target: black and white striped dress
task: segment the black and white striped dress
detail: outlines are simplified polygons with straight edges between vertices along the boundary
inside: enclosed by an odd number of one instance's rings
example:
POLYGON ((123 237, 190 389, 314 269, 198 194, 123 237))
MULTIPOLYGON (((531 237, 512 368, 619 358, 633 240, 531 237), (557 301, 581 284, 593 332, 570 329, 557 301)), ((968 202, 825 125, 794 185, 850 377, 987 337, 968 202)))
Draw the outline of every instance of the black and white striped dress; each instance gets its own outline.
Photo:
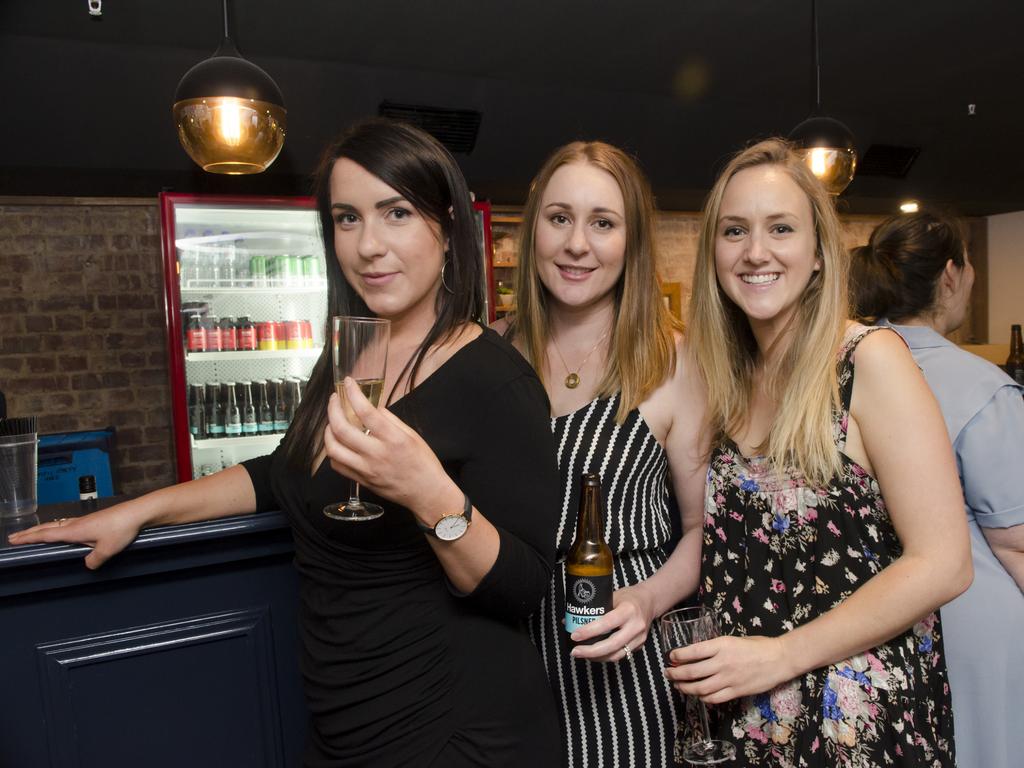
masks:
POLYGON ((644 646, 619 663, 597 663, 572 659, 562 621, 564 613, 565 557, 575 535, 579 496, 579 476, 585 470, 600 473, 606 512, 604 521, 606 538, 615 556, 614 588, 633 585, 651 576, 666 560, 664 545, 669 538, 671 526, 667 503, 667 457, 638 410, 634 409, 621 426, 614 421, 620 397, 616 396, 598 399, 565 416, 552 419, 563 491, 557 537, 557 559, 554 578, 538 612, 530 618, 530 636, 541 652, 561 715, 567 765, 582 768, 643 768, 672 765, 676 710, 681 700, 664 679, 660 640, 654 625, 644 646))

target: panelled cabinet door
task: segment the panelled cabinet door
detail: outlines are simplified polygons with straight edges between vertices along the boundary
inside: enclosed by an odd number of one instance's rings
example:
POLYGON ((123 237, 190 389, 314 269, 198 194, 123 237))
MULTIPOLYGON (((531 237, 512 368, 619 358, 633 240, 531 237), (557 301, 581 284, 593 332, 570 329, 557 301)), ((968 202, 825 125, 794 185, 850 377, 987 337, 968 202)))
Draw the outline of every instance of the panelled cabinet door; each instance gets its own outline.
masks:
POLYGON ((285 764, 280 735, 281 730, 269 609, 265 608, 228 612, 38 645, 36 649, 52 768, 158 766, 283 768, 285 764))

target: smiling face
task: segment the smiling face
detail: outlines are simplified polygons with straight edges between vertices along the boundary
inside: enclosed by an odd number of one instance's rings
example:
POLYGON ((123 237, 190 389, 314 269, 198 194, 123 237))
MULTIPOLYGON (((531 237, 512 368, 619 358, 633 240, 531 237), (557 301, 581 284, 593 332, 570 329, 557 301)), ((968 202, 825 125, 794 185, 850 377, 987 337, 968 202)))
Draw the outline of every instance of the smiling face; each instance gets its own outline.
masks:
POLYGON ((559 167, 551 177, 542 196, 535 228, 535 248, 537 272, 553 303, 576 310, 613 301, 615 287, 624 270, 626 242, 625 207, 622 193, 611 174, 587 162, 574 162, 559 167))
POLYGON ((719 212, 715 238, 715 263, 718 282, 724 292, 745 314, 762 350, 772 343, 792 317, 813 275, 822 266, 816 255, 815 224, 811 204, 804 192, 780 166, 760 165, 736 173, 726 186, 719 212))
POLYGON ((444 255, 444 249, 440 226, 425 217, 394 189, 353 161, 342 157, 335 162, 330 178, 330 194, 336 257, 346 279, 375 315, 395 321, 415 320, 430 326, 435 318, 435 303, 444 255))

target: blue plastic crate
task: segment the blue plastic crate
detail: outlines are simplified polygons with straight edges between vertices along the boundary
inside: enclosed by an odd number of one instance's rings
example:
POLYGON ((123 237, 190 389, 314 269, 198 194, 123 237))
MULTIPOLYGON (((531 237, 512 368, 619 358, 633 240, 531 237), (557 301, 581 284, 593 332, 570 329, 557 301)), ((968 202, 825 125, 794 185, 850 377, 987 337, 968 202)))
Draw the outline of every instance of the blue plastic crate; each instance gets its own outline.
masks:
POLYGON ((85 475, 94 475, 96 482, 97 493, 101 497, 113 496, 113 488, 110 459, 114 444, 114 428, 102 430, 39 435, 37 498, 39 505, 79 500, 78 478, 85 475))

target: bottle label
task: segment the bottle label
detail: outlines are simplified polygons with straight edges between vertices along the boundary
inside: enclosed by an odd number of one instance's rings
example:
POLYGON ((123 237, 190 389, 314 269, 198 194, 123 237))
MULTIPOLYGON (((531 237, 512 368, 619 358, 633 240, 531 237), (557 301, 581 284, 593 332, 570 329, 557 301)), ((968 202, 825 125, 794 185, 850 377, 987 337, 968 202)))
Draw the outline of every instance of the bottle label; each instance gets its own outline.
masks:
POLYGON ((288 421, 279 420, 274 422, 275 427, 275 431, 280 432, 285 432, 288 427, 288 421))
POLYGON ((242 431, 240 422, 233 424, 229 424, 225 425, 225 434, 229 436, 236 436, 240 435, 242 431))
POLYGON ((190 329, 187 334, 188 352, 202 352, 206 351, 206 335, 204 329, 200 328, 198 329, 190 329))
POLYGON ((270 421, 264 421, 258 423, 258 432, 261 434, 268 434, 272 433, 275 429, 275 423, 270 421))
POLYGON ((241 430, 243 434, 256 434, 258 430, 258 425, 254 422, 247 422, 242 424, 241 430))
POLYGON ((567 573, 566 585, 565 630, 570 634, 579 628, 603 616, 612 610, 613 579, 611 575, 593 576, 577 576, 567 573))
POLYGON ((257 348, 256 333, 254 328, 250 327, 245 327, 240 330, 239 337, 238 349, 243 351, 256 350, 257 348))
POLYGON ((208 424, 208 430, 209 434, 214 435, 223 435, 225 431, 224 425, 214 424, 208 424))

